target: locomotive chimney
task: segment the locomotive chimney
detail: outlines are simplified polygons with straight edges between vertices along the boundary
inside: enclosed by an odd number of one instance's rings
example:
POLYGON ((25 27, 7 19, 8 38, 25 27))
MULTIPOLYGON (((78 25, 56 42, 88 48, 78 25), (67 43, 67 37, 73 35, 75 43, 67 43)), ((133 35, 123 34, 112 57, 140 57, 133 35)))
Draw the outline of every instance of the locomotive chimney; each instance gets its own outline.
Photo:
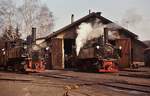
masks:
POLYGON ((104 44, 108 43, 108 28, 104 28, 104 44))
POLYGON ((36 40, 36 28, 33 27, 32 30, 32 42, 33 44, 36 40))
POLYGON ((71 17, 71 23, 75 22, 74 21, 74 14, 72 14, 71 17))

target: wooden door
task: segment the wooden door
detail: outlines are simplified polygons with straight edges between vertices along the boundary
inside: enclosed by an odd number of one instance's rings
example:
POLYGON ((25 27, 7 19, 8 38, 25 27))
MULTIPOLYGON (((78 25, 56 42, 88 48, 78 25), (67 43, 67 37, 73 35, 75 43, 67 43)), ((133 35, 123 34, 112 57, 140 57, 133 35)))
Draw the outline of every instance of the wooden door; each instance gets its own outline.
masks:
POLYGON ((51 45, 52 43, 51 50, 52 64, 52 69, 64 69, 63 58, 63 50, 62 43, 62 39, 57 38, 53 38, 55 39, 52 39, 51 45))
POLYGON ((126 67, 130 67, 131 61, 131 40, 127 38, 125 39, 118 39, 116 40, 116 44, 117 46, 122 48, 121 51, 121 57, 119 61, 119 63, 120 67, 125 68, 126 67))

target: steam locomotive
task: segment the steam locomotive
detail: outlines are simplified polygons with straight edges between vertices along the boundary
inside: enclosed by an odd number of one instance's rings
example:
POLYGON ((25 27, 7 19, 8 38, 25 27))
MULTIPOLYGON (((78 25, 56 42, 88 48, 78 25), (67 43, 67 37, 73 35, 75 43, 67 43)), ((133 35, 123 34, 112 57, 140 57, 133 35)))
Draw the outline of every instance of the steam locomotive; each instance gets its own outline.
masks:
MULTIPOLYGON (((44 59, 41 54, 41 51, 39 50, 35 50, 33 49, 33 45, 35 45, 35 40, 33 39, 35 36, 31 36, 29 37, 34 37, 32 38, 30 38, 28 42, 28 40, 24 40, 20 39, 11 41, 5 41, 4 43, 5 47, 4 45, 3 47, 0 51, 0 68, 2 68, 6 70, 10 70, 18 72, 39 72, 44 70, 45 68, 45 63, 44 59)), ((35 30, 33 27, 32 32, 33 34, 31 35, 35 35, 35 30)))
POLYGON ((108 40, 108 30, 106 29, 104 29, 104 36, 100 36, 99 38, 96 38, 87 42, 87 44, 82 48, 81 49, 78 56, 76 56, 75 62, 76 68, 82 71, 87 71, 104 72, 117 72, 118 70, 118 61, 121 56, 121 48, 120 48, 114 44, 111 44, 108 40))

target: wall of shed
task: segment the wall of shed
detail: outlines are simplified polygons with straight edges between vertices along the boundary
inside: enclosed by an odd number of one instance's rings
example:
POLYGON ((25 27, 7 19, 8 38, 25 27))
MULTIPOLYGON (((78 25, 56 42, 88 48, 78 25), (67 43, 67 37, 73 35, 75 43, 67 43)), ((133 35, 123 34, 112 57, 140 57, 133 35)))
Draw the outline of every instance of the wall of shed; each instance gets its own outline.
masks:
POLYGON ((50 45, 51 52, 51 56, 52 60, 51 58, 52 62, 52 69, 64 69, 64 63, 63 59, 64 61, 63 57, 64 59, 63 55, 64 51, 63 53, 63 39, 59 38, 53 38, 51 41, 51 47, 50 45))
POLYGON ((132 43, 132 50, 133 54, 132 52, 133 57, 133 61, 136 62, 144 62, 144 51, 145 47, 140 44, 139 44, 133 40, 132 43))
POLYGON ((5 45, 4 41, 0 41, 0 49, 2 49, 6 46, 5 45))
POLYGON ((147 48, 144 52, 144 63, 146 67, 150 67, 150 48, 147 48))
POLYGON ((134 39, 127 35, 121 34, 120 33, 120 37, 123 38, 131 38, 131 40, 132 46, 131 44, 132 48, 131 47, 132 61, 134 62, 144 62, 144 51, 145 47, 141 44, 137 42, 138 41, 134 39))

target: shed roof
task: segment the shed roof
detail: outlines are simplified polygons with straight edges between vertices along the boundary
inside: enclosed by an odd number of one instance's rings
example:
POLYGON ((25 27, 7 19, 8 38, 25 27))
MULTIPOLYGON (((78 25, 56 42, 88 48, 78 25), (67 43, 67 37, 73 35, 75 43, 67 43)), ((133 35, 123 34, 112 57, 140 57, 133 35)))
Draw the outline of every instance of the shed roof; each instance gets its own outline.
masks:
MULTIPOLYGON (((105 18, 106 17, 101 16, 101 12, 95 12, 97 13, 93 12, 85 16, 70 24, 54 32, 46 37, 48 39, 56 36, 66 30, 79 24, 85 21, 90 18, 94 18, 92 17, 97 18, 98 18, 102 20, 104 23, 105 21, 105 24, 111 23, 115 23, 111 21, 110 20, 105 18)), ((123 32, 122 30, 122 32, 127 35, 128 35, 133 38, 137 38, 138 36, 130 31, 122 27, 123 32)))
POLYGON ((137 39, 134 39, 136 42, 137 43, 141 45, 146 48, 148 48, 148 45, 147 45, 143 42, 137 39))

